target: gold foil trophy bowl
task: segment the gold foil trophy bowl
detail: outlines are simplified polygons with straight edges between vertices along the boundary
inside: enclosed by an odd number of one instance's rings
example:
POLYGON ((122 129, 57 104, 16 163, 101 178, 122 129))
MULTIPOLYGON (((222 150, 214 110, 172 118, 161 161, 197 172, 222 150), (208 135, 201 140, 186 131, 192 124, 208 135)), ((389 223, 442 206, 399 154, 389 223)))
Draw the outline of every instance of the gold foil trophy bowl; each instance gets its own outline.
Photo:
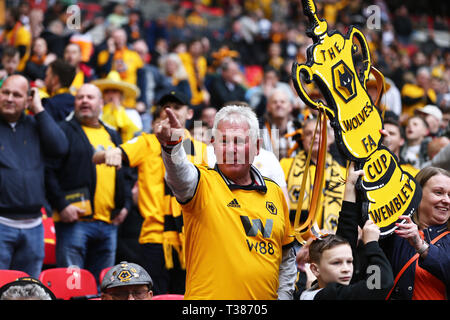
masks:
MULTIPOLYGON (((395 223, 400 215, 411 215, 416 211, 422 192, 411 175, 402 170, 395 155, 381 145, 383 136, 380 131, 383 127, 382 115, 368 93, 366 85, 371 72, 379 82, 377 104, 384 91, 384 76, 372 66, 368 42, 363 33, 352 25, 345 36, 335 30, 329 31, 326 21, 318 17, 316 4, 311 0, 303 0, 303 8, 311 23, 307 33, 315 42, 307 50, 307 59, 305 64, 294 63, 292 67, 292 77, 295 89, 306 105, 326 115, 333 129, 338 147, 348 160, 355 161, 355 169, 364 169, 365 177, 359 180, 357 187, 362 194, 363 202, 363 215, 371 219, 381 228, 382 236, 387 236, 395 230, 395 223), (312 84, 317 87, 326 101, 313 100, 308 94, 304 87, 312 84), (354 64, 358 54, 362 62, 358 69, 354 64), (404 203, 400 206, 396 205, 401 198, 404 203)), ((297 233, 305 229, 303 225, 294 227, 297 233)), ((318 230, 313 230, 312 234, 316 234, 318 230)), ((313 222, 308 226, 313 228, 313 222)))

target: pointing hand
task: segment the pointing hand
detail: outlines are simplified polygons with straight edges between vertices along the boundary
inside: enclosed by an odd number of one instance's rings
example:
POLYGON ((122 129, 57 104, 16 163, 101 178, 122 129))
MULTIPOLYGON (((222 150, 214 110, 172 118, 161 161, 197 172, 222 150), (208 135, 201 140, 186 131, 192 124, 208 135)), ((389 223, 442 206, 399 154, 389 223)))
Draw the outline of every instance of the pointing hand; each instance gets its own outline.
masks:
POLYGON ((165 111, 167 115, 167 118, 161 121, 159 125, 155 129, 155 133, 157 138, 163 147, 164 146, 173 145, 179 142, 182 137, 183 137, 184 133, 184 129, 172 110, 168 107, 165 111))

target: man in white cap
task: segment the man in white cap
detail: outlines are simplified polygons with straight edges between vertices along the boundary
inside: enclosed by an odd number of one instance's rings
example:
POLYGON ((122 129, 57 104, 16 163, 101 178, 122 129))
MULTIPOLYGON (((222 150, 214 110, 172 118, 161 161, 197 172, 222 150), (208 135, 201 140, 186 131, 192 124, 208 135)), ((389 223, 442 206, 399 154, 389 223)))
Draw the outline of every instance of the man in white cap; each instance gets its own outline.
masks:
POLYGON ((152 288, 153 286, 153 282, 151 278, 144 268, 137 264, 123 261, 110 269, 106 274, 101 283, 101 300, 151 300, 153 296, 152 288))
POLYGON ((429 105, 424 106, 423 108, 419 108, 415 110, 416 114, 423 116, 428 125, 429 130, 431 136, 436 137, 441 135, 441 123, 443 116, 442 112, 437 106, 429 104, 429 105))

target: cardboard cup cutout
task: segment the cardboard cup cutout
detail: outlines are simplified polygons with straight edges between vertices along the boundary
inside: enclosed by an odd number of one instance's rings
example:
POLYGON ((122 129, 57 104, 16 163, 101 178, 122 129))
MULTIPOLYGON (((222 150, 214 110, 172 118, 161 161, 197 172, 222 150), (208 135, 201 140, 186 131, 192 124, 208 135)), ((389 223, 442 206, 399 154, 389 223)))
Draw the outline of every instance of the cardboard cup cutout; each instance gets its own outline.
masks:
MULTIPOLYGON (((395 225, 400 215, 411 215, 416 211, 421 198, 421 191, 411 175, 402 170, 395 155, 381 145, 382 137, 380 131, 383 127, 382 116, 367 92, 367 83, 371 72, 383 82, 383 75, 372 67, 369 48, 366 38, 358 28, 352 26, 345 36, 336 30, 328 31, 327 21, 318 18, 316 5, 313 0, 303 0, 304 13, 309 17, 311 24, 307 32, 314 42, 307 50, 307 60, 305 64, 294 63, 292 69, 292 78, 298 95, 309 107, 322 111, 327 115, 334 130, 338 146, 347 159, 357 163, 356 167, 365 171, 365 179, 359 179, 357 187, 365 200, 363 207, 364 216, 373 220, 381 229, 381 237, 389 236, 395 229, 395 225), (326 101, 315 101, 309 96, 304 88, 303 81, 307 84, 313 83, 321 92, 326 101), (362 66, 359 73, 354 63, 356 55, 361 58, 362 66)), ((378 93, 380 97, 383 92, 381 87, 378 93)))

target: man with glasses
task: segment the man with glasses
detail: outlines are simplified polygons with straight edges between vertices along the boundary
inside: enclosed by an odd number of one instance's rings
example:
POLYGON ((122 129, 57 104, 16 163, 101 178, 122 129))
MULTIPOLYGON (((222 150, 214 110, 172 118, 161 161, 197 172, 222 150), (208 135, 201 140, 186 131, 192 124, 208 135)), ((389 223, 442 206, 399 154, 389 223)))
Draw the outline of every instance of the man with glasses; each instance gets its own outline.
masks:
POLYGON ((108 271, 103 279, 101 286, 101 300, 151 300, 153 296, 152 288, 153 282, 150 276, 142 267, 137 264, 123 261, 113 267, 108 271))

